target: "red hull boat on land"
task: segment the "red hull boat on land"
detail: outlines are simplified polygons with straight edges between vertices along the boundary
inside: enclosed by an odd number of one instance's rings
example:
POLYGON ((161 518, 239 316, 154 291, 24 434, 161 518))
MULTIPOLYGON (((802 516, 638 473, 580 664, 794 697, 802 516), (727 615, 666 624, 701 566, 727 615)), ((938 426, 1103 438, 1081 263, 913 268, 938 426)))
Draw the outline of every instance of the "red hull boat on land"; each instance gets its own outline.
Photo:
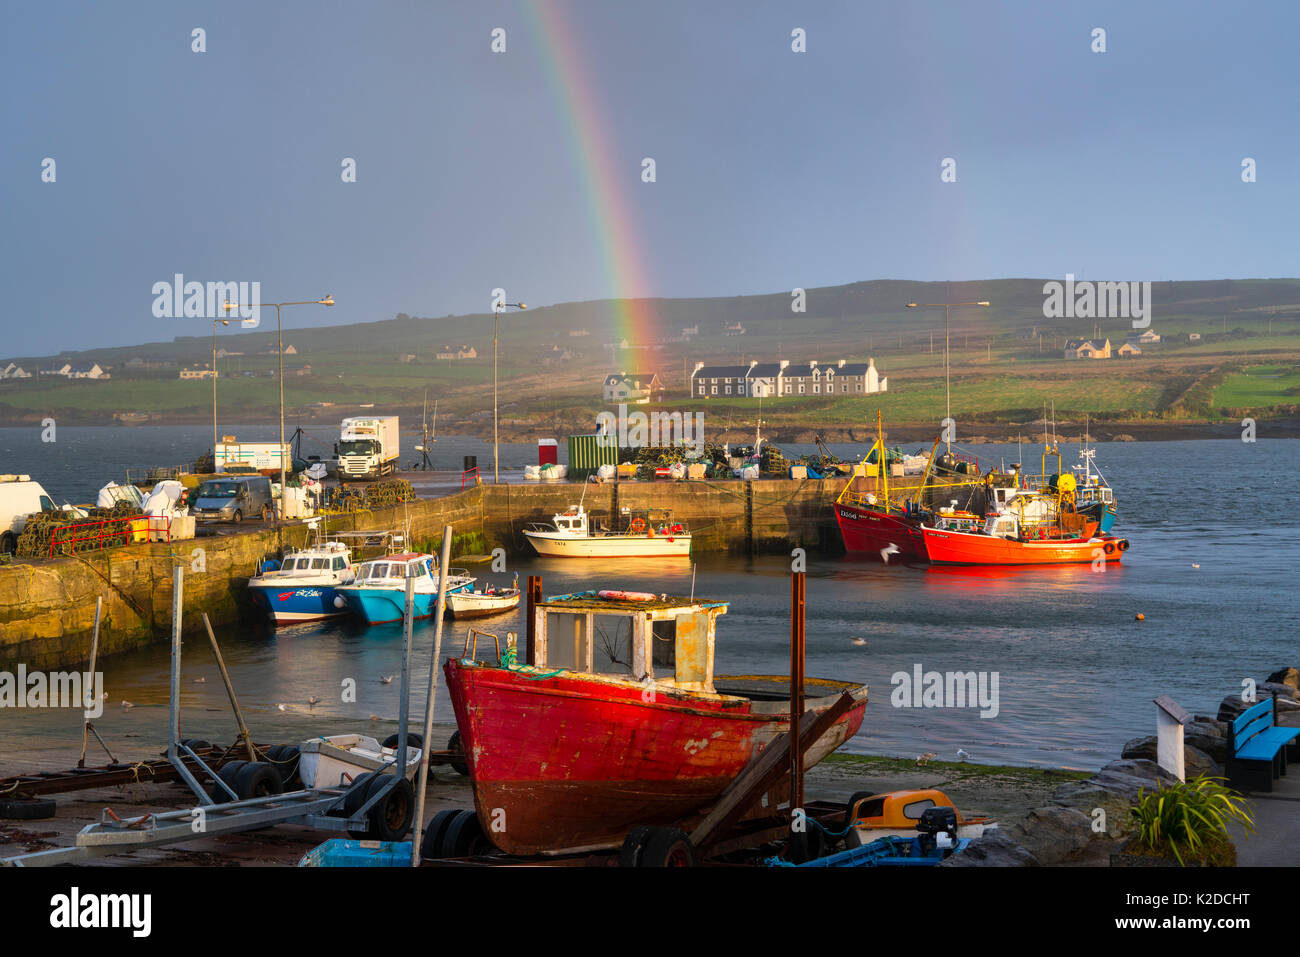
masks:
MULTIPOLYGON (((661 596, 610 598, 586 591, 537 603, 535 611, 535 666, 516 666, 509 655, 495 665, 462 657, 447 660, 445 673, 484 835, 500 850, 512 854, 562 853, 619 847, 632 829, 640 825, 682 826, 701 817, 767 742, 789 728, 789 678, 784 676, 713 676, 714 624, 727 604, 661 596)), ((859 730, 866 703, 865 685, 806 678, 806 709, 821 713, 848 692, 854 703, 809 749, 804 764, 810 768, 859 730)))

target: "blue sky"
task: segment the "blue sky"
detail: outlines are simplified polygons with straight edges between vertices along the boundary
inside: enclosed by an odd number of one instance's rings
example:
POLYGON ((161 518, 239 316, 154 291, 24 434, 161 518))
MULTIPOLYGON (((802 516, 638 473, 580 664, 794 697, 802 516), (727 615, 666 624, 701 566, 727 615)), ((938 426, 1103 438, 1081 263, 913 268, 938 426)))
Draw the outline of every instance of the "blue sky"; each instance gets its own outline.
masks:
POLYGON ((4 261, 4 354, 18 356, 207 333, 206 321, 153 317, 151 286, 182 272, 188 280, 259 280, 267 300, 335 295, 336 308, 286 316, 286 326, 485 311, 494 286, 536 305, 637 293, 671 297, 746 294, 882 278, 935 280, 1037 276, 1145 280, 1295 276, 1293 235, 1300 210, 1299 73, 1293 64, 1300 9, 1288 3, 842 3, 572 2, 555 5, 592 87, 598 122, 637 244, 638 289, 617 288, 586 207, 592 187, 575 155, 567 104, 547 81, 549 50, 522 2, 30 4, 8 0, 0 43, 3 149, 0 153, 0 261, 4 261), (957 183, 940 183, 942 158, 957 160, 957 183), (492 28, 507 30, 507 53, 490 52, 492 28), (342 158, 357 159, 357 183, 340 181, 342 158), (1106 29, 1107 53, 1090 52, 1092 28, 1106 29), (641 182, 641 158, 656 158, 657 182, 641 182), (1256 159, 1258 182, 1241 182, 1242 157, 1256 159), (792 28, 807 30, 807 53, 790 51, 792 28), (206 29, 206 53, 191 52, 192 28, 206 29), (40 182, 43 158, 56 160, 57 182, 40 182))

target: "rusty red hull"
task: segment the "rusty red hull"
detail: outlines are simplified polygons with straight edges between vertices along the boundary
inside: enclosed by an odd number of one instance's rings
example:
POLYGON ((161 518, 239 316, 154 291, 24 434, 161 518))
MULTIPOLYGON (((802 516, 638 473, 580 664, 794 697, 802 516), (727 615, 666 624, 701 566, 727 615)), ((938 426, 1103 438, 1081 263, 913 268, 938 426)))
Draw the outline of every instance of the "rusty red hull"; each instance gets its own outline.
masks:
POLYGON ((882 552, 891 545, 898 549, 897 553, 890 551, 890 560, 901 562, 924 562, 928 561, 919 521, 865 506, 842 503, 835 506, 836 517, 846 550, 851 553, 861 553, 870 557, 883 558, 882 552))
MULTIPOLYGON (((618 846, 634 826, 676 824, 708 808, 758 751, 788 726, 788 717, 745 698, 650 689, 635 682, 567 672, 540 678, 529 669, 512 670, 450 658, 444 668, 475 795, 476 810, 486 835, 503 852, 522 855, 618 846)), ((864 688, 861 699, 810 750, 806 764, 811 766, 858 731, 866 704, 864 688)))

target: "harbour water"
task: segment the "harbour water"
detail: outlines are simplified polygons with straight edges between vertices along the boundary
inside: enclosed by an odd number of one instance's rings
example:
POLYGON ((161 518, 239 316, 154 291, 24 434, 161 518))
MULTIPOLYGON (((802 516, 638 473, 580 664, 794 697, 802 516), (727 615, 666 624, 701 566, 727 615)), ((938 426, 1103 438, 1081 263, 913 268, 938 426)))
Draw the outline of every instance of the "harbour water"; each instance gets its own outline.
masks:
MULTIPOLYGON (((1290 491, 1300 448, 1294 441, 1262 439, 1254 444, 1219 441, 1102 444, 1096 459, 1116 490, 1120 511, 1115 531, 1133 542, 1121 565, 999 570, 885 566, 845 556, 807 555, 807 674, 865 680, 873 691, 862 732, 846 748, 859 753, 955 757, 959 747, 980 763, 1095 768, 1116 757, 1125 740, 1154 731, 1154 697, 1168 693, 1194 713, 1214 712, 1221 698, 1285 665, 1300 665, 1294 585, 1300 527, 1290 491), (922 671, 997 673, 997 716, 980 718, 980 708, 901 708, 891 704, 892 677, 922 671)), ((401 625, 368 627, 347 620, 275 630, 260 624, 226 629, 219 635, 231 676, 257 738, 279 741, 278 727, 312 722, 323 733, 365 729, 371 717, 396 718, 398 681, 380 683, 400 670, 401 625), (357 701, 340 700, 345 680, 356 681, 357 701)), ((541 573, 546 595, 604 586, 695 595, 732 602, 718 628, 718 673, 784 673, 788 667, 789 557, 704 554, 678 563, 624 562, 618 568, 564 560, 512 559, 506 576, 476 566, 485 581, 541 573)), ((66 429, 59 433, 81 460, 70 464, 68 445, 44 464, 29 457, 29 430, 0 429, 0 471, 30 471, 61 498, 83 499, 127 465, 192 460, 202 428, 175 429, 66 429)), ((108 701, 97 726, 103 735, 165 740, 168 655, 165 643, 103 662, 108 701)), ((187 731, 218 741, 234 737, 225 696, 206 644, 189 641, 182 689, 187 731)), ((0 722, 0 742, 68 741, 81 728, 75 711, 9 711, 0 722)), ((490 462, 491 445, 448 438, 439 441, 439 467, 459 467, 462 453, 490 462)), ((424 688, 435 628, 426 620, 415 627, 414 686, 424 688)), ((473 624, 501 633, 525 630, 519 613, 473 624)), ((443 655, 459 653, 468 625, 446 624, 443 655)), ((975 448, 984 463, 1014 460, 1015 445, 975 448)), ((434 713, 442 741, 454 723, 444 692, 434 713)), ((534 459, 531 446, 514 446, 501 460, 516 467, 534 459)), ((1025 446, 1025 462, 1036 472, 1039 447, 1025 446)))

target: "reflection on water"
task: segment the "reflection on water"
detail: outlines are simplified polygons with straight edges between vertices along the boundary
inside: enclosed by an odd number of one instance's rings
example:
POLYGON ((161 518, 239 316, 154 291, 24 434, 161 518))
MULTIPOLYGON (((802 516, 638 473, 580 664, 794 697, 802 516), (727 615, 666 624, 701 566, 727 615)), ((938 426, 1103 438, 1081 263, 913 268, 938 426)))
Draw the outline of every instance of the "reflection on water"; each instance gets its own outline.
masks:
MULTIPOLYGON (((913 755, 931 750, 949 760, 963 747, 975 762, 1095 767, 1116 757, 1124 741, 1154 729, 1154 697, 1168 693, 1194 713, 1214 712, 1221 697, 1296 660, 1294 582, 1296 519, 1281 493, 1281 476, 1295 467, 1297 443, 1261 441, 1256 447, 1221 441, 1104 446, 1099 458, 1120 496, 1119 532, 1134 542, 1123 563, 1096 573, 1088 566, 992 569, 889 565, 809 553, 807 593, 808 675, 866 681, 872 689, 863 730, 847 747, 856 752, 913 755), (995 719, 980 719, 977 710, 891 707, 891 677, 919 665, 927 671, 998 672, 1001 710, 995 719)), ((372 714, 387 720, 397 716, 402 644, 401 624, 368 627, 345 619, 274 630, 264 625, 225 628, 218 637, 255 737, 259 728, 309 729, 317 734, 366 729, 372 714), (357 701, 341 700, 346 680, 356 681, 357 701)), ((645 559, 604 562, 535 558, 512 561, 509 575, 472 572, 505 584, 514 574, 542 574, 547 596, 607 586, 730 601, 718 628, 718 673, 784 673, 788 668, 789 557, 710 554, 692 562, 645 559)), ((166 724, 168 648, 163 644, 104 662, 108 704, 98 726, 108 739, 131 733, 163 743, 166 724)), ((228 703, 205 639, 187 638, 182 696, 186 728, 225 740, 234 738, 228 703)), ((0 745, 12 736, 69 740, 81 731, 75 713, 12 712, 0 718, 0 745)), ((496 618, 445 624, 442 655, 459 654, 470 627, 524 634, 522 609, 496 618)), ((434 638, 434 624, 426 619, 414 625, 413 683, 422 700, 434 638)), ((442 738, 454 722, 446 695, 439 693, 435 716, 442 738)))

